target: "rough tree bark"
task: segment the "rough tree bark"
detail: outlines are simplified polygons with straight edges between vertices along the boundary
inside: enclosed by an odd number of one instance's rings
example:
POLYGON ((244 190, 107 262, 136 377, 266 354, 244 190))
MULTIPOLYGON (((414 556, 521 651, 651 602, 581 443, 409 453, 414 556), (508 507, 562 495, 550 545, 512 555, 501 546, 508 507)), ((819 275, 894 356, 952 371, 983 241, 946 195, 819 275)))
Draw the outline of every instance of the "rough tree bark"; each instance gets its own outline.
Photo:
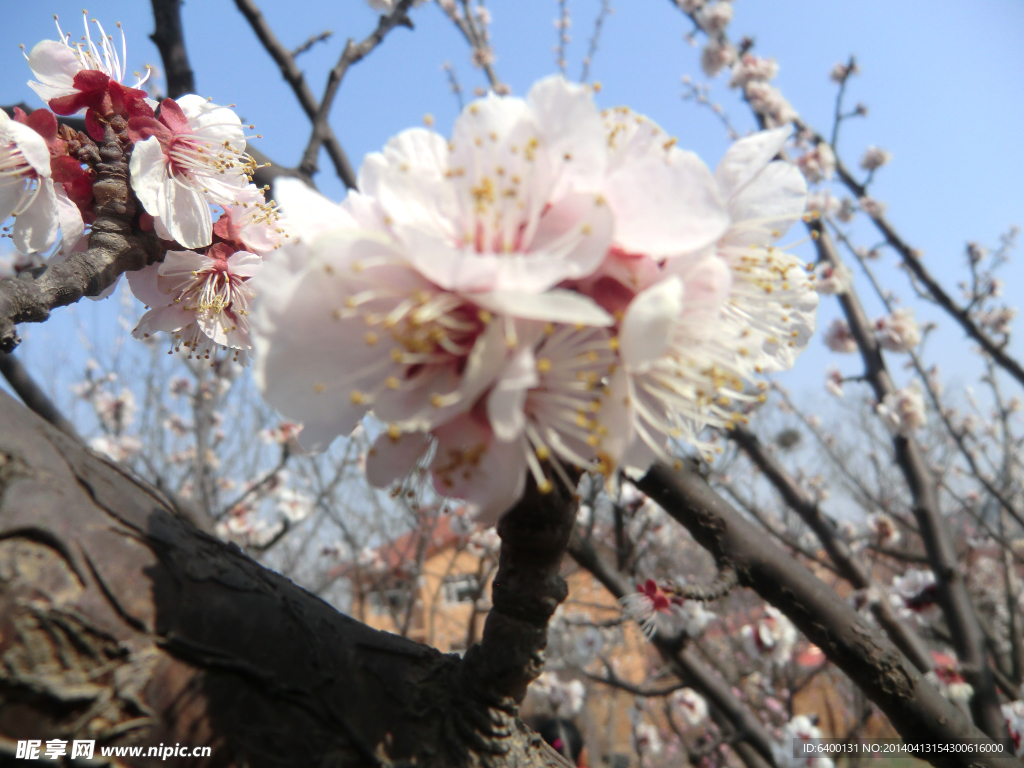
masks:
POLYGON ((501 532, 505 539, 495 601, 482 644, 461 659, 360 624, 176 515, 156 491, 99 457, 5 396, 0 394, 0 734, 8 738, 89 738, 104 744, 165 744, 212 745, 213 757, 177 765, 226 766, 565 766, 564 760, 525 727, 515 714, 527 682, 539 671, 547 618, 566 591, 555 571, 571 526, 572 508, 533 493, 506 518, 501 532))

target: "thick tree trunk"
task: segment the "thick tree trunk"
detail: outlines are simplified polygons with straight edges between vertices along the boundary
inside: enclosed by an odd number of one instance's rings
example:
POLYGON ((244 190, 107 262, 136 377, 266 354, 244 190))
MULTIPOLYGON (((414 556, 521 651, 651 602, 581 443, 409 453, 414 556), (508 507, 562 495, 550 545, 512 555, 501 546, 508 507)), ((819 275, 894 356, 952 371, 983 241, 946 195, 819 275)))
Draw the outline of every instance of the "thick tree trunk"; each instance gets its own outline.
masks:
MULTIPOLYGON (((98 744, 212 745, 212 757, 191 761, 169 759, 160 765, 244 766, 565 766, 565 762, 515 717, 515 706, 504 690, 490 691, 501 703, 500 712, 466 689, 461 659, 362 625, 176 515, 159 493, 91 452, 0 393, 0 735, 9 739, 96 739, 98 744)), ((124 765, 150 765, 154 759, 124 759, 124 765)), ((529 681, 520 674, 515 687, 529 681)))

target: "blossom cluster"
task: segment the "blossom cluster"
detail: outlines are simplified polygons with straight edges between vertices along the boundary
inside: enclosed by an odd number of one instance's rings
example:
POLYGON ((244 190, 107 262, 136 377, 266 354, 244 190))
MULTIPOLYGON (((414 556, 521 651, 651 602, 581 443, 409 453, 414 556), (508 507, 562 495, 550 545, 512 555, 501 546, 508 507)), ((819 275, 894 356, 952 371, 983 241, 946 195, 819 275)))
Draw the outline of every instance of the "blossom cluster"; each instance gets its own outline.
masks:
POLYGON ((140 205, 132 224, 138 230, 154 232, 167 252, 164 260, 128 277, 133 294, 150 308, 133 333, 141 338, 160 330, 172 334, 176 346, 205 359, 218 347, 234 349, 238 360, 245 363, 250 345, 248 334, 248 304, 253 296, 247 283, 282 238, 275 211, 250 180, 255 166, 245 151, 246 139, 240 120, 231 109, 215 105, 194 94, 157 103, 141 89, 150 72, 130 86, 124 84, 127 69, 124 33, 120 52, 97 21, 98 39, 92 39, 88 15, 84 16, 85 34, 77 43, 57 25, 60 39, 40 41, 25 57, 36 79, 28 83, 48 107, 28 113, 16 108, 13 119, 0 111, 0 222, 12 217, 15 223, 6 229, 20 254, 56 262, 88 248, 90 228, 96 217, 94 186, 100 179, 100 146, 114 141, 129 162, 131 188, 140 205), (68 116, 84 111, 85 133, 58 123, 57 115, 68 116), (223 210, 216 221, 212 205, 223 210))
POLYGON ((806 183, 796 167, 773 159, 790 136, 787 127, 754 134, 731 146, 714 173, 650 120, 625 108, 599 112, 589 88, 555 77, 539 81, 525 99, 492 95, 466 106, 449 140, 426 129, 406 130, 364 161, 356 191, 339 206, 293 180, 281 179, 274 192, 294 236, 252 283, 258 295, 253 314, 257 380, 267 400, 291 420, 305 424, 300 443, 317 450, 352 430, 371 409, 383 425, 365 464, 371 482, 383 487, 424 462, 439 493, 464 499, 484 519, 493 521, 522 495, 529 475, 542 493, 560 481, 574 488, 577 470, 642 472, 656 459, 669 460, 676 439, 707 449, 701 430, 744 420, 744 411, 763 398, 753 376, 790 367, 813 331, 817 295, 804 264, 773 244, 806 210, 806 183))

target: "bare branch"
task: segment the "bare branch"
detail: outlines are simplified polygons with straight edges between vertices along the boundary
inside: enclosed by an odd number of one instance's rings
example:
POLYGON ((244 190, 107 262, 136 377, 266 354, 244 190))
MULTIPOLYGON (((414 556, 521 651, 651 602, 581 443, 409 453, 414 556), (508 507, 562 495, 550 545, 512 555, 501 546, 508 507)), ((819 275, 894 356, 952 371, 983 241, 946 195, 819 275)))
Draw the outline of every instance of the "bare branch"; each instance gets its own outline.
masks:
MULTIPOLYGON (((392 13, 381 16, 376 29, 366 38, 357 45, 349 38, 339 61, 330 73, 323 97, 315 114, 312 118, 313 130, 299 166, 300 170, 310 176, 315 175, 317 168, 317 158, 321 146, 328 134, 328 119, 336 94, 349 67, 369 55, 384 39, 389 32, 398 26, 414 28, 406 13, 414 0, 401 0, 392 13)), ((296 54, 291 54, 293 61, 296 54)))
MULTIPOLYGON (((278 65, 284 78, 292 88, 303 110, 310 120, 314 119, 319 108, 319 104, 307 85, 303 74, 296 65, 295 58, 290 51, 281 44, 253 0, 235 0, 236 6, 249 22, 263 46, 278 65)), ((348 188, 353 189, 357 186, 356 175, 347 156, 329 126, 325 126, 323 136, 323 144, 332 160, 337 175, 348 188)))
POLYGON ((183 0, 152 0, 155 26, 155 31, 149 36, 159 50, 164 67, 167 89, 167 97, 174 99, 189 93, 195 93, 195 85, 194 74, 189 62, 184 40, 184 33, 180 13, 183 0))
MULTIPOLYGON (((848 580, 855 589, 863 590, 871 587, 870 572, 837 534, 836 523, 822 513, 816 501, 796 483, 775 458, 768 454, 756 436, 741 426, 728 431, 730 436, 769 480, 786 502, 816 534, 832 561, 836 564, 839 575, 848 580)), ((872 612, 891 639, 921 672, 928 672, 934 665, 928 648, 915 632, 897 617, 887 601, 879 600, 871 604, 872 612)))
POLYGON ((292 57, 295 58, 311 49, 317 42, 324 42, 330 38, 333 34, 329 29, 317 35, 313 35, 306 41, 293 50, 291 52, 292 57))
MULTIPOLYGON (((985 740, 984 734, 959 710, 938 693, 888 639, 878 633, 855 610, 786 553, 767 540, 713 490, 693 467, 685 466, 678 472, 657 463, 636 485, 690 531, 694 538, 721 562, 732 562, 742 582, 780 610, 875 702, 905 738, 916 741, 933 740, 937 743, 985 740)), ((978 756, 952 758, 949 763, 966 766, 978 760, 978 756)))

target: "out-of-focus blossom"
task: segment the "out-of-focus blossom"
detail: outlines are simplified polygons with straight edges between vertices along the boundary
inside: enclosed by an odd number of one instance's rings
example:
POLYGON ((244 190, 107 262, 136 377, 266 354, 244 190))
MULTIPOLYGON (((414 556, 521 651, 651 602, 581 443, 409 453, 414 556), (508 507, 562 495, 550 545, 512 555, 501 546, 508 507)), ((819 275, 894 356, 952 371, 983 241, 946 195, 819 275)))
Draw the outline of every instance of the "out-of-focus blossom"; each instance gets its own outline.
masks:
POLYGON ((139 453, 142 449, 142 443, 137 437, 125 435, 100 435, 90 440, 89 445, 93 450, 106 456, 116 462, 126 462, 139 453))
POLYGON ((699 725, 707 719, 708 713, 708 708, 706 700, 691 688, 684 688, 672 694, 670 701, 673 711, 679 714, 687 724, 693 727, 699 725))
POLYGON ((860 72, 859 66, 855 63, 852 64, 840 62, 835 65, 830 72, 830 79, 838 84, 843 83, 847 78, 860 72))
POLYGON ((916 348, 921 342, 921 335, 920 328, 915 319, 913 309, 909 307, 903 307, 894 311, 891 315, 878 319, 875 324, 876 332, 880 344, 885 350, 901 353, 909 352, 916 348))
POLYGON ((862 157, 860 163, 861 167, 868 171, 873 171, 887 164, 891 161, 892 157, 891 153, 874 146, 869 146, 862 157))
POLYGON ((813 149, 809 150, 796 160, 796 164, 810 184, 818 183, 831 179, 835 171, 836 165, 836 158, 830 146, 824 142, 818 142, 813 149))
POLYGON ((531 683, 530 691, 548 703, 556 717, 571 718, 575 716, 582 710, 586 694, 586 690, 582 682, 578 680, 562 681, 556 672, 544 672, 531 683))
POLYGON ((883 513, 869 515, 867 519, 868 526, 876 538, 877 543, 883 547, 895 547, 901 540, 901 534, 894 520, 889 516, 883 513))
POLYGON ((748 654, 753 658, 769 658, 776 666, 783 666, 789 662, 798 636, 796 629, 786 616, 772 606, 766 606, 765 617, 755 625, 746 625, 741 628, 741 635, 748 654))
MULTIPOLYGON (((370 7, 374 10, 382 13, 389 14, 393 12, 398 5, 398 0, 367 0, 370 7)), ((413 0, 412 7, 414 7, 422 4, 426 0, 413 0)))
POLYGON ((843 389, 844 378, 839 370, 834 368, 829 368, 826 372, 826 378, 825 385, 827 390, 836 397, 843 397, 844 394, 843 389))
POLYGON ((920 385, 916 380, 909 385, 887 395, 883 399, 876 407, 877 412, 891 432, 906 436, 911 435, 913 431, 922 427, 926 424, 926 416, 925 403, 920 385))
POLYGON ((1007 307, 1000 307, 995 309, 983 311, 978 313, 978 323, 991 332, 998 335, 1008 335, 1011 331, 1011 323, 1018 311, 1015 308, 1007 307))
POLYGON ((713 36, 725 31, 733 17, 734 11, 731 2, 722 0, 706 4, 696 12, 696 21, 707 34, 713 36))
POLYGON ((735 88, 743 88, 749 83, 757 81, 762 82, 769 82, 777 76, 779 68, 775 58, 762 58, 746 52, 733 67, 729 86, 735 88))
POLYGON ((501 540, 494 525, 481 530, 477 530, 470 534, 467 551, 478 557, 495 556, 500 551, 501 540))
POLYGON ((860 197, 858 202, 861 209, 864 213, 873 218, 879 218, 885 215, 886 209, 886 203, 876 200, 870 197, 860 197))
POLYGON ((829 349, 834 352, 847 354, 856 352, 858 349, 857 343, 846 321, 840 317, 832 321, 823 338, 824 342, 829 349))
POLYGON ((664 747, 663 741, 657 727, 651 723, 645 721, 634 724, 633 736, 638 753, 644 756, 652 756, 660 754, 664 747))
POLYGON ((299 523, 310 515, 313 509, 313 499, 300 491, 283 487, 276 492, 275 509, 292 523, 299 523))
POLYGON ((1014 746, 1014 752, 1015 756, 1020 757, 1024 754, 1024 701, 1016 700, 1002 705, 1002 713, 1006 720, 1009 733, 1014 746))
POLYGON ((726 41, 721 41, 716 38, 709 41, 703 49, 701 57, 701 65, 704 72, 708 77, 714 77, 724 69, 732 65, 738 55, 734 46, 726 41))
POLYGON ((696 638, 700 636, 711 622, 716 618, 717 614, 707 610, 703 602, 692 600, 686 600, 676 606, 676 611, 680 618, 686 633, 690 638, 696 638))
POLYGON ((847 267, 843 263, 833 264, 823 262, 815 268, 815 287, 818 293, 825 295, 836 295, 845 293, 852 287, 852 275, 847 267))
POLYGON ((893 578, 891 602, 901 615, 907 617, 915 615, 927 620, 937 617, 940 611, 937 604, 938 592, 934 574, 931 570, 909 569, 903 574, 893 578))
POLYGON ((276 427, 265 429, 260 432, 260 436, 263 441, 267 443, 274 443, 284 446, 286 445, 293 449, 298 447, 298 437, 303 428, 303 424, 298 424, 291 422, 284 421, 279 423, 276 427))
POLYGON ((928 673, 927 677, 939 690, 942 695, 954 701, 969 702, 974 693, 973 687, 967 682, 960 671, 958 662, 954 654, 932 651, 932 657, 935 664, 933 670, 928 673))
POLYGON ((635 621, 640 624, 642 632, 649 641, 657 631, 657 623, 656 616, 657 612, 669 613, 671 609, 671 603, 669 598, 657 585, 653 579, 648 579, 645 583, 637 586, 637 592, 627 595, 620 599, 623 615, 627 619, 635 621))
POLYGON ((759 115, 768 119, 774 125, 784 125, 799 117, 797 112, 776 87, 762 81, 750 81, 744 88, 744 94, 752 109, 759 115))
POLYGON ((823 738, 821 731, 807 715, 797 715, 781 728, 781 739, 773 745, 772 749, 777 764, 782 768, 834 768, 834 763, 830 758, 817 756, 807 757, 793 757, 802 752, 802 744, 811 740, 823 738))
POLYGON ((93 398, 93 405, 97 415, 105 429, 115 434, 119 434, 132 423, 136 409, 136 403, 133 393, 127 389, 123 389, 115 396, 103 390, 96 392, 93 398))

